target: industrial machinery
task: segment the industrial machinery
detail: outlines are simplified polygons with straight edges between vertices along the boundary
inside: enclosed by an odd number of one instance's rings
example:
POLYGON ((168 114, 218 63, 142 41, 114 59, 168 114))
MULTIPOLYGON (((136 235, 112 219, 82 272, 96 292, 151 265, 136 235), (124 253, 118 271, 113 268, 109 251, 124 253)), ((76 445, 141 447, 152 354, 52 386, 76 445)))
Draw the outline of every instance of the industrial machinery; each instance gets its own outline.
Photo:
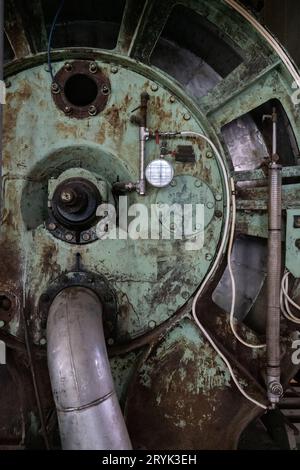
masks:
POLYGON ((86 0, 5 0, 4 45, 6 100, 3 108, 1 189, 0 352, 0 449, 196 449, 289 448, 297 430, 299 351, 300 249, 300 132, 299 95, 300 77, 295 65, 274 38, 243 5, 234 0, 115 0, 109 2, 86 0), (200 219, 181 230, 180 208, 201 207, 200 219), (145 222, 149 215, 157 215, 158 231, 145 222))

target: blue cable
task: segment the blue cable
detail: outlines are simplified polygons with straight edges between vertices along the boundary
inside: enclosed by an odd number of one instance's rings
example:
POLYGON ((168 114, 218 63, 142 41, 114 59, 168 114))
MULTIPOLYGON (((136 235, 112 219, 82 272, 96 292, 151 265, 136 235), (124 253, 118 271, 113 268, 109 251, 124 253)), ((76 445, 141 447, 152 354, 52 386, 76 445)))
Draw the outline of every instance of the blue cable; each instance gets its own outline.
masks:
POLYGON ((51 60, 51 48, 52 44, 53 36, 56 26, 58 19, 64 5, 65 1, 66 0, 62 0, 62 1, 57 11, 52 24, 48 40, 48 51, 47 49, 48 57, 48 67, 52 80, 53 83, 54 81, 54 77, 52 65, 51 60))

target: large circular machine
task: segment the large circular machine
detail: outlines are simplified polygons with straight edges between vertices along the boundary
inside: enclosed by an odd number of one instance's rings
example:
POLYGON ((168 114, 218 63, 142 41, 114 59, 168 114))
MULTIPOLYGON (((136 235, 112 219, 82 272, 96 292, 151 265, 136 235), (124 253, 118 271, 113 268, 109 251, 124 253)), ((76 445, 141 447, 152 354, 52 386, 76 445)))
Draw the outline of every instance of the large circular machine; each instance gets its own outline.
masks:
MULTIPOLYGON (((133 449, 231 449, 260 445, 263 434, 268 448, 280 445, 272 439, 272 418, 283 390, 297 376, 299 365, 292 361, 294 341, 298 338, 297 323, 282 318, 279 338, 278 305, 270 305, 270 293, 277 283, 269 284, 271 259, 277 259, 272 271, 284 275, 285 266, 295 279, 290 294, 297 303, 300 252, 297 225, 300 197, 298 71, 281 46, 242 5, 233 0, 115 0, 111 2, 38 0, 21 2, 7 0, 5 16, 5 77, 7 90, 3 129, 1 259, 3 268, 0 273, 0 338, 7 347, 7 366, 0 368, 0 446, 29 448, 71 446, 60 414, 58 431, 56 412, 62 413, 54 371, 61 366, 57 353, 57 337, 52 330, 62 320, 56 311, 82 292, 93 291, 99 299, 112 376, 133 449), (282 209, 269 197, 271 184, 280 184, 276 171, 283 175, 282 209), (277 233, 277 244, 271 245, 269 214, 277 210, 277 225, 270 228, 277 233), (281 243, 278 233, 287 234, 289 243, 281 243), (243 343, 268 346, 253 349, 243 343), (275 177, 268 186, 268 173, 275 177)), ((89 325, 98 323, 85 313, 89 300, 76 313, 82 334, 71 346, 85 352, 94 335, 88 336, 89 325)), ((279 419, 282 435, 286 439, 286 422, 279 419)))

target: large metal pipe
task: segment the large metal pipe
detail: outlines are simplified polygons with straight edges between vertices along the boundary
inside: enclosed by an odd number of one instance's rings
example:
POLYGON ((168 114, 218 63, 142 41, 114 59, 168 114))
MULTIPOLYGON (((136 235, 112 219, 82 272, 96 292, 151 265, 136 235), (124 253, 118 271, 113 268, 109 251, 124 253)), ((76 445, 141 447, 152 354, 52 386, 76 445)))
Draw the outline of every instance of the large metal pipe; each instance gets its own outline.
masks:
POLYGON ((273 161, 269 165, 269 206, 268 204, 269 218, 268 251, 267 284, 268 299, 266 340, 267 344, 267 376, 268 396, 270 403, 274 406, 280 399, 282 392, 282 387, 280 383, 280 297, 282 258, 281 252, 282 246, 282 171, 282 167, 273 161))
POLYGON ((102 314, 102 305, 95 293, 88 289, 80 287, 69 287, 60 292, 54 300, 50 309, 47 327, 48 357, 48 364, 53 393, 57 409, 60 433, 63 449, 74 450, 131 450, 131 445, 114 386, 107 354, 103 329, 102 314))

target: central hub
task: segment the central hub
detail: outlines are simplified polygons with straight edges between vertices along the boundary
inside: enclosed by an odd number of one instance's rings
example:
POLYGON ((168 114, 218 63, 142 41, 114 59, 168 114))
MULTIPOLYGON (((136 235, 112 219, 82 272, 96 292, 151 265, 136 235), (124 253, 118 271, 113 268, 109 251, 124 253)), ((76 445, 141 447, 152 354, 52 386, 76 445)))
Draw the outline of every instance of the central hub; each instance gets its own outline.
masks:
POLYGON ((57 187, 52 200, 52 210, 55 218, 63 225, 68 228, 75 229, 83 229, 88 228, 95 220, 97 208, 101 202, 101 197, 99 192, 95 185, 89 181, 81 178, 73 178, 62 183, 57 187))
POLYGON ((107 200, 107 186, 105 182, 99 179, 92 173, 86 170, 74 168, 65 172, 57 179, 51 179, 49 182, 49 210, 48 229, 55 237, 67 242, 80 244, 95 241, 96 239, 97 207, 107 200))

